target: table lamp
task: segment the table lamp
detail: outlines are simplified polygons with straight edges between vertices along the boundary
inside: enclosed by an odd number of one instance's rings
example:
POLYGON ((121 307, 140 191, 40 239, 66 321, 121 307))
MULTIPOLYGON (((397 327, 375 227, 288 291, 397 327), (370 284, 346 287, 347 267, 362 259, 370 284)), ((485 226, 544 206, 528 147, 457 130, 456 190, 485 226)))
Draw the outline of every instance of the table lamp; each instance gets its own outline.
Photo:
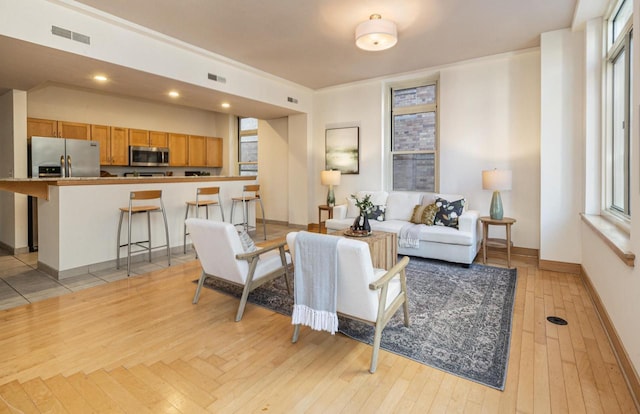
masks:
POLYGON ((482 171, 482 186, 484 190, 492 190, 493 194, 490 207, 490 215, 491 219, 501 220, 503 217, 503 207, 501 197, 499 191, 506 191, 511 190, 512 184, 512 172, 509 170, 501 170, 495 169, 493 170, 486 170, 482 171))
POLYGON ((335 197, 333 187, 335 185, 340 185, 341 173, 339 170, 326 170, 321 172, 321 181, 322 185, 329 186, 327 197, 327 206, 331 207, 335 206, 335 197))

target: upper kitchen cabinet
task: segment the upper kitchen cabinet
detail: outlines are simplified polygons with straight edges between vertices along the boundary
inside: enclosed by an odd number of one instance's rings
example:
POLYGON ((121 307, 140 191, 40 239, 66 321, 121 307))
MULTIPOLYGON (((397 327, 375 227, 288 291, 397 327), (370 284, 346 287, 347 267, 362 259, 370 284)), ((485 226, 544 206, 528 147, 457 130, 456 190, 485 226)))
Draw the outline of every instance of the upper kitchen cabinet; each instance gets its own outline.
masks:
POLYGON ((53 120, 40 119, 36 118, 27 118, 27 137, 30 138, 33 136, 52 137, 57 137, 57 121, 53 120))
POLYGON ((91 125, 89 124, 80 123, 64 121, 58 121, 57 125, 57 129, 58 137, 65 138, 77 139, 90 140, 91 134, 91 125))
POLYGON ((100 165, 119 165, 124 166, 128 165, 128 129, 124 128, 99 125, 91 125, 91 139, 100 142, 100 165))
POLYGON ((128 130, 124 128, 99 125, 91 125, 91 139, 100 142, 100 165, 119 165, 124 166, 128 165, 128 130))
POLYGON ((135 129, 129 129, 129 146, 149 146, 149 131, 145 130, 135 129))
POLYGON ((169 159, 170 159, 169 166, 188 166, 188 157, 189 153, 188 148, 188 136, 185 134, 168 133, 168 137, 169 159))
POLYGON ((91 125, 91 140, 98 141, 100 148, 100 165, 111 165, 111 153, 110 149, 111 143, 111 129, 109 126, 99 125, 91 125))
POLYGON ((161 147, 165 148, 168 147, 168 134, 165 132, 153 131, 149 131, 149 146, 154 147, 161 147))
POLYGON ((190 135, 188 139, 188 151, 189 149, 188 165, 191 166, 203 167, 206 166, 206 138, 203 136, 196 136, 190 135))
POLYGON ((206 166, 211 167, 223 167, 222 152, 222 146, 223 142, 221 138, 207 137, 206 140, 206 166))

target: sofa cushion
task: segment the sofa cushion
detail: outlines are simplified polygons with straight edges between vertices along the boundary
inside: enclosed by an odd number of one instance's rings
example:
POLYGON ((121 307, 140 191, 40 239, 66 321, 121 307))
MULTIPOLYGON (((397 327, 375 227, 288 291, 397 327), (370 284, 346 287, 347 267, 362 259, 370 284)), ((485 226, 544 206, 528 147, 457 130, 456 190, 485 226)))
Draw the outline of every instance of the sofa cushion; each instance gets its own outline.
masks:
POLYGON ((415 224, 433 225, 436 213, 438 211, 438 207, 434 203, 426 205, 420 204, 415 206, 410 221, 415 224))
MULTIPOLYGON (((361 201, 366 195, 371 195, 370 201, 372 202, 374 206, 385 206, 387 201, 388 193, 384 191, 359 191, 354 195, 361 201)), ((347 202, 347 217, 351 217, 354 218, 360 214, 359 208, 356 206, 355 199, 350 196, 346 198, 347 202)), ((384 214, 384 209, 378 209, 382 211, 383 216, 384 214)), ((372 219, 371 214, 370 214, 368 219, 372 219)), ((384 217, 381 219, 384 220, 384 217)))
POLYGON ((414 206, 421 203, 422 194, 414 192, 392 192, 387 199, 387 205, 385 217, 385 220, 399 220, 410 221, 413 212, 414 206))
POLYGON ((458 218, 463 212, 465 201, 466 200, 462 199, 456 201, 450 202, 442 198, 438 198, 435 203, 438 208, 434 221, 435 225, 458 228, 458 218))

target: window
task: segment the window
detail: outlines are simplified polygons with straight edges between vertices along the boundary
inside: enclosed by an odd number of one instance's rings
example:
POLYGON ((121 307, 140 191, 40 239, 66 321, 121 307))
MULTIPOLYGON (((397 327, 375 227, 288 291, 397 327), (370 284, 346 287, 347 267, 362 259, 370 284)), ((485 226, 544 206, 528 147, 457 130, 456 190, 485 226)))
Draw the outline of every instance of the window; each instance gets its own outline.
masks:
POLYGON ((632 0, 622 0, 613 10, 608 21, 607 40, 608 49, 606 59, 607 105, 606 133, 605 188, 605 208, 608 212, 628 218, 631 214, 630 195, 630 142, 632 95, 632 48, 633 35, 631 22, 632 0))
POLYGON ((258 120, 254 118, 239 118, 238 139, 238 153, 239 175, 242 176, 250 176, 258 174, 258 120))
POLYGON ((431 81, 408 86, 403 86, 391 89, 391 150, 392 190, 417 191, 426 191, 435 192, 437 188, 438 158, 437 97, 437 82, 431 81))

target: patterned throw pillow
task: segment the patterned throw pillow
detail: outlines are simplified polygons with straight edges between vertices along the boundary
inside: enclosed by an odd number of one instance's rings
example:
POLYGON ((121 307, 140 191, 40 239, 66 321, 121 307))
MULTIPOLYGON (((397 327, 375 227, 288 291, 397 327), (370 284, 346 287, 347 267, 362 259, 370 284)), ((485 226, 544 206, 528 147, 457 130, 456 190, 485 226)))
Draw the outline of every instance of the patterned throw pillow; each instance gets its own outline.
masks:
POLYGON ((462 213, 464 208, 465 200, 463 199, 451 202, 441 198, 438 198, 435 204, 438 208, 434 221, 435 226, 436 225, 458 228, 458 218, 462 213))
POLYGON ((368 220, 384 221, 385 217, 385 213, 386 207, 385 205, 375 205, 371 212, 370 211, 367 215, 368 220))
POLYGON ((411 217, 410 222, 417 224, 433 225, 435 216, 439 208, 433 202, 432 204, 424 205, 420 204, 415 206, 411 217))
POLYGON ((254 242, 249 235, 245 229, 243 228, 243 229, 238 231, 238 235, 239 235, 242 246, 245 253, 256 251, 257 249, 254 242))

